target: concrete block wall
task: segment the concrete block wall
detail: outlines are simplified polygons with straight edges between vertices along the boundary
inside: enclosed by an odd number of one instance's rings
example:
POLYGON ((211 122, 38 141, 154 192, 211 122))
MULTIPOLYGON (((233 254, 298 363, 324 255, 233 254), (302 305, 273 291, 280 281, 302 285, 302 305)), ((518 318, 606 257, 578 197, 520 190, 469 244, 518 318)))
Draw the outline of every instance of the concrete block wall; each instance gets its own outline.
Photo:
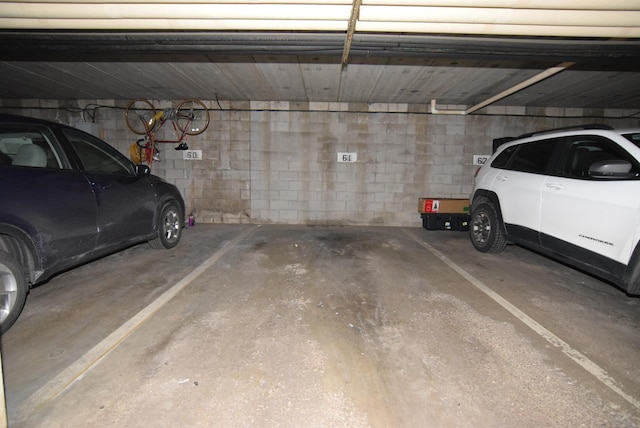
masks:
MULTIPOLYGON (((605 123, 620 127, 639 127, 639 118, 624 118, 636 112, 488 106, 481 114, 467 116, 429 113, 428 105, 374 104, 204 101, 211 113, 211 124, 205 133, 187 138, 188 148, 203 151, 203 160, 184 160, 182 151, 173 150, 176 144, 160 144, 162 161, 153 163, 152 172, 177 185, 185 198, 188 214, 193 212, 198 222, 215 223, 349 224, 360 225, 421 226, 417 203, 419 197, 464 198, 470 195, 476 166, 472 165, 473 155, 490 155, 493 139, 543 129, 594 122, 605 123), (357 162, 337 162, 340 152, 356 153, 357 162)), ((130 146, 138 137, 126 127, 123 113, 127 100, 0 100, 0 111, 46 118, 79 127, 104 139, 128 155, 130 146)), ((168 125, 158 138, 173 139, 175 135, 168 125)), ((158 109, 171 106, 169 101, 152 101, 158 109)), ((465 106, 438 106, 439 110, 459 109, 465 106)))
POLYGON ((255 111, 251 113, 252 133, 251 169, 252 173, 251 203, 253 217, 262 221, 302 223, 374 223, 397 222, 402 212, 401 206, 407 198, 403 189, 414 180, 404 183, 413 168, 415 152, 412 144, 406 148, 403 143, 411 130, 398 124, 398 116, 378 115, 374 121, 360 113, 291 111, 255 111), (357 154, 357 163, 338 163, 338 152, 349 152, 357 154))

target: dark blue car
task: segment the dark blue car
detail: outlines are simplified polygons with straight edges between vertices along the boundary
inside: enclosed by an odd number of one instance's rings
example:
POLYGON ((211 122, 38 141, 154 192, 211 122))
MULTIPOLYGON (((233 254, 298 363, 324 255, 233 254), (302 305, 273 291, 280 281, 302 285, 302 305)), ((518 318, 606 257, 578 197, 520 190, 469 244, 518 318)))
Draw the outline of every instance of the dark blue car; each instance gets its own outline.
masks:
POLYGON ((178 244, 184 222, 184 201, 176 187, 151 174, 147 166, 134 164, 118 151, 103 141, 78 129, 52 122, 12 115, 0 115, 0 332, 6 331, 17 319, 24 305, 29 288, 48 279, 55 274, 88 261, 145 241, 155 248, 172 248, 178 244))

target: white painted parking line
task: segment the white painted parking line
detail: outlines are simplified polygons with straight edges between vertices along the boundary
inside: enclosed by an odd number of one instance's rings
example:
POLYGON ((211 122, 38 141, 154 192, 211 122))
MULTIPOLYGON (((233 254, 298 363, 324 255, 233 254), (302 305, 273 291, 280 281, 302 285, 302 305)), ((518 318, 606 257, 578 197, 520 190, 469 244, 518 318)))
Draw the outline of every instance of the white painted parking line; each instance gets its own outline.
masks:
MULTIPOLYGON (((235 237, 226 243, 208 259, 181 280, 174 285, 103 340, 55 377, 40 388, 26 400, 22 408, 24 412, 31 413, 59 395, 75 382, 80 379, 116 348, 129 336, 140 327, 161 308, 187 286, 214 264, 239 242, 260 226, 252 226, 244 229, 235 237)), ((28 415, 19 415, 24 417, 28 415)))
POLYGON ((602 368, 592 361, 587 357, 554 334, 476 278, 439 251, 414 234, 408 229, 403 229, 406 234, 411 237, 435 256, 477 288, 525 324, 552 345, 558 348, 566 355, 582 367, 607 387, 636 408, 640 410, 640 401, 632 396, 624 392, 615 380, 602 368))

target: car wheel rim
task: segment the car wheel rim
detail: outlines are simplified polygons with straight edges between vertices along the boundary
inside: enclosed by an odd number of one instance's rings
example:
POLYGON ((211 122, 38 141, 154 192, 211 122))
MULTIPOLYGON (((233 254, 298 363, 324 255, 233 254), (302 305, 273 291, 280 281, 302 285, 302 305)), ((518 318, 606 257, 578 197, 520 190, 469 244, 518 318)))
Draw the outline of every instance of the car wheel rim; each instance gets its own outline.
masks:
POLYGON ((180 229, 180 224, 179 215, 174 211, 169 211, 166 215, 164 221, 164 236, 166 240, 170 242, 174 241, 178 238, 180 229))
POLYGON ((480 213, 475 216, 474 221, 472 225, 473 230, 473 234, 475 242, 479 244, 483 244, 487 242, 491 231, 491 224, 488 217, 485 213, 480 213))
POLYGON ((4 265, 0 264, 0 322, 2 322, 8 317, 11 312, 11 310, 15 304, 17 293, 17 280, 11 271, 4 265))

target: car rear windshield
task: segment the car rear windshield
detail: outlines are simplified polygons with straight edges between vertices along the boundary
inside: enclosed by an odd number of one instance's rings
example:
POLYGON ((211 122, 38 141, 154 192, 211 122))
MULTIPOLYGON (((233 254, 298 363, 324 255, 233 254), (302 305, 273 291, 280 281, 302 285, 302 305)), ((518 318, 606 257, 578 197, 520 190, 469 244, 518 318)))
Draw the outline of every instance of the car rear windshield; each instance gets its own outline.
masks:
POLYGON ((640 133, 630 133, 628 134, 624 134, 622 135, 637 146, 640 147, 640 133))

